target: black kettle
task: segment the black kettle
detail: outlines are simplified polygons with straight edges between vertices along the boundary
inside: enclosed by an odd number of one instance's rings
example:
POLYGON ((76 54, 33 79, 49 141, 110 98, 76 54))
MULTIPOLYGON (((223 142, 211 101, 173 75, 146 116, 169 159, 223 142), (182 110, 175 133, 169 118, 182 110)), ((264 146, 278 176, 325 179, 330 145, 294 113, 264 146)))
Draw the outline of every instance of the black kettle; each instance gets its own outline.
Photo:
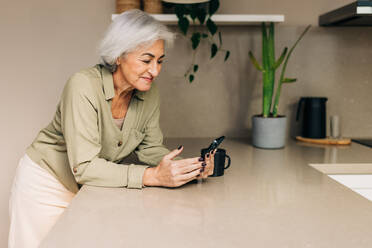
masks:
POLYGON ((303 112, 302 119, 302 131, 301 136, 307 138, 315 138, 317 139, 326 138, 326 101, 329 100, 325 97, 301 97, 299 101, 297 110, 296 121, 300 119, 301 112, 303 112))

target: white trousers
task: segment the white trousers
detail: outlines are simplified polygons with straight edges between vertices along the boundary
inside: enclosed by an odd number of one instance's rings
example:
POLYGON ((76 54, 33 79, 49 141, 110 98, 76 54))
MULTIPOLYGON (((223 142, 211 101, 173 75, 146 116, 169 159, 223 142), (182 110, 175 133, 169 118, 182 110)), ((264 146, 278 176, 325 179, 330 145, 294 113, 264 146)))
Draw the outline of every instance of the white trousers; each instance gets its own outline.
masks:
POLYGON ((35 163, 25 154, 20 160, 13 183, 9 203, 10 227, 8 245, 9 248, 37 248, 76 194, 69 191, 54 177, 47 171, 35 163))

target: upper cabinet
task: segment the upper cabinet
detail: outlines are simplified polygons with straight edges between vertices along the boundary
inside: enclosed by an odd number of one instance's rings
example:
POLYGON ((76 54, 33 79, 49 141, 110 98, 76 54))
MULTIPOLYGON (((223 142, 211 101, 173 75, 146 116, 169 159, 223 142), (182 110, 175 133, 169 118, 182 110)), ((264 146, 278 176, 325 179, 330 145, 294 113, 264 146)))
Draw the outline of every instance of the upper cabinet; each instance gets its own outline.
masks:
POLYGON ((319 18, 319 26, 372 26, 372 0, 359 0, 352 3, 321 15, 319 18))

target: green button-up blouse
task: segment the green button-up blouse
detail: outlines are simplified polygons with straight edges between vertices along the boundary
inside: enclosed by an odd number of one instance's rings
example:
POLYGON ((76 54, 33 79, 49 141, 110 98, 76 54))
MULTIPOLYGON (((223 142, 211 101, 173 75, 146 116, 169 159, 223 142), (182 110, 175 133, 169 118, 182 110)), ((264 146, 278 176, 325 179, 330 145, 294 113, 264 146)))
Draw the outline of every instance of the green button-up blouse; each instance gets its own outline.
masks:
POLYGON ((148 165, 155 166, 159 163, 163 156, 170 152, 163 145, 163 136, 159 126, 159 96, 157 87, 154 83, 150 90, 145 92, 135 91, 131 100, 121 131, 116 125, 112 117, 111 106, 114 90, 112 73, 100 65, 96 66, 76 73, 67 82, 64 89, 53 120, 47 127, 41 130, 31 145, 27 149, 26 153, 33 161, 50 172, 70 191, 76 193, 81 185, 85 184, 94 186, 142 188, 142 180, 144 172, 148 165), (140 161, 146 165, 134 164, 121 164, 126 157, 134 152, 140 161))

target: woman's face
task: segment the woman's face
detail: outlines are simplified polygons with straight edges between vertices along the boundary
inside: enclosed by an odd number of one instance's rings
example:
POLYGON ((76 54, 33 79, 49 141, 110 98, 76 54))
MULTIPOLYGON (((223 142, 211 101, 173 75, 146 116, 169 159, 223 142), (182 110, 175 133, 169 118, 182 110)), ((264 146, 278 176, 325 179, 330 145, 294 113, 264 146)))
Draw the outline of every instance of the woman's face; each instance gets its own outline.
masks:
POLYGON ((150 46, 144 47, 140 47, 134 51, 129 53, 124 56, 119 58, 117 61, 118 68, 117 72, 120 73, 124 83, 140 91, 148 91, 151 87, 153 80, 159 75, 161 68, 164 56, 164 40, 157 40, 150 46))

